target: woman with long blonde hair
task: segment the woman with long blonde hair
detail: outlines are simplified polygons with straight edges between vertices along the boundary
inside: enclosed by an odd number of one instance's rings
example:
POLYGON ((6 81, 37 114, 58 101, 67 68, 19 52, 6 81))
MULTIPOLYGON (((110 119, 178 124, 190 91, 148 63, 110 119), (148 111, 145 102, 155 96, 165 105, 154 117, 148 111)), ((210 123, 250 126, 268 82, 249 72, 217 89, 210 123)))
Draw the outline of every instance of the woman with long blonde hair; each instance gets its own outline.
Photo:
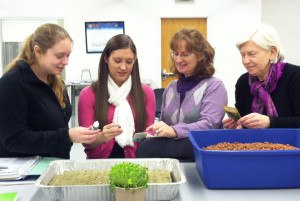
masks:
POLYGON ((6 68, 5 73, 0 80, 0 157, 13 157, 32 156, 36 155, 53 157, 70 158, 69 153, 73 142, 84 143, 91 143, 99 132, 99 130, 93 131, 89 128, 78 127, 68 129, 68 123, 72 113, 70 103, 61 74, 68 63, 73 41, 65 29, 58 25, 54 24, 43 24, 36 29, 24 42, 21 52, 6 68))

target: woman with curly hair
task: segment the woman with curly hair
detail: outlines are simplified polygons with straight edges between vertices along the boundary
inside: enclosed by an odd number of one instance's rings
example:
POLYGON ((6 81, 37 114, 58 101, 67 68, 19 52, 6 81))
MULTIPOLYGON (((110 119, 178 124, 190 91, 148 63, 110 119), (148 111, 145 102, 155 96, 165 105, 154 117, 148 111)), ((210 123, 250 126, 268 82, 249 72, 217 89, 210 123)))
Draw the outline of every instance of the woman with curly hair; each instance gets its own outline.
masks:
POLYGON ((224 84, 220 79, 213 77, 215 70, 213 63, 215 51, 199 31, 194 29, 182 29, 174 35, 170 42, 172 66, 171 68, 174 73, 178 75, 178 79, 170 83, 164 91, 162 104, 160 121, 148 127, 147 131, 152 131, 161 138, 148 138, 140 143, 137 155, 139 157, 167 157, 176 158, 182 160, 192 160, 194 159, 192 146, 188 138, 188 133, 192 130, 196 130, 215 129, 222 128, 222 120, 225 114, 223 109, 223 105, 227 105, 227 93, 224 84))

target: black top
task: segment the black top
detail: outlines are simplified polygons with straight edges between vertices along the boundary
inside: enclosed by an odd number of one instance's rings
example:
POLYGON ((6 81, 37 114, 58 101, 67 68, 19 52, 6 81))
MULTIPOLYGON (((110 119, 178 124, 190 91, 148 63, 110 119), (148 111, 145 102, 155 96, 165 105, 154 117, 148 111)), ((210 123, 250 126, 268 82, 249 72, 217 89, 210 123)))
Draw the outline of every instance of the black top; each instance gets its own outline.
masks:
MULTIPOLYGON (((278 113, 278 117, 270 117, 270 128, 300 128, 300 67, 287 63, 284 69, 283 73, 281 77, 278 81, 276 88, 270 95, 273 101, 278 113)), ((236 87, 235 95, 236 101, 236 107, 239 111, 242 116, 252 113, 251 104, 252 104, 253 96, 250 91, 250 87, 248 83, 248 73, 244 73, 238 80, 235 87, 236 87)))
POLYGON ((111 153, 109 157, 110 158, 125 158, 125 156, 124 149, 116 142, 115 142, 111 153))
POLYGON ((15 68, 4 74, 0 80, 0 157, 17 157, 38 155, 43 156, 69 158, 72 144, 69 138, 68 129, 68 122, 72 114, 71 107, 67 93, 65 93, 66 105, 65 109, 62 109, 57 98, 51 88, 46 84, 37 78, 28 64, 24 62, 20 62, 15 68))

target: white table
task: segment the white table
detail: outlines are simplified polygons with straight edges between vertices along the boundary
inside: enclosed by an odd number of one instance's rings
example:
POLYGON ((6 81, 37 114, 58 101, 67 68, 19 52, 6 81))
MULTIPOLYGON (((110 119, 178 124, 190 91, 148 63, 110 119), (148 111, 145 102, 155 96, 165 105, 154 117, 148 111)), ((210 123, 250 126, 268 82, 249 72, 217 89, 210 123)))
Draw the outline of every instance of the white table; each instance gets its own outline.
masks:
MULTIPOLYGON (((276 189, 246 190, 211 190, 206 188, 203 184, 198 174, 194 163, 180 163, 187 180, 187 182, 181 185, 178 193, 174 200, 175 201, 300 201, 300 188, 294 189, 276 189)), ((15 185, 11 186, 0 186, 0 192, 10 192, 14 191, 18 192, 19 196, 19 201, 40 201, 45 200, 44 195, 41 189, 39 189, 33 185, 15 185)))

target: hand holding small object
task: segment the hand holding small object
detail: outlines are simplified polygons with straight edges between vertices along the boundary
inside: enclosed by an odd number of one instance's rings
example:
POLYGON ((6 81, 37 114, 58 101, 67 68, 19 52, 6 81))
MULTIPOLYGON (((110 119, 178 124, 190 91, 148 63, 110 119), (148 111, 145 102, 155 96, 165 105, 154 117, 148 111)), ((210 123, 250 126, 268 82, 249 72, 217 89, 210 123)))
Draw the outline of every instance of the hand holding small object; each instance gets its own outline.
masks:
POLYGON ((269 128, 270 126, 270 118, 268 116, 257 113, 251 113, 249 114, 244 116, 237 121, 237 124, 249 128, 269 128))
POLYGON ((164 137, 173 138, 177 137, 177 134, 175 130, 170 126, 165 123, 166 122, 161 121, 156 123, 155 123, 150 126, 147 129, 146 127, 146 131, 153 131, 155 133, 155 137, 164 137))
POLYGON ((85 127, 78 127, 70 128, 69 130, 69 134, 70 140, 74 143, 82 143, 89 144, 96 140, 97 135, 99 132, 99 130, 94 130, 91 128, 92 126, 87 128, 85 127))
POLYGON ((112 123, 110 124, 109 124, 103 127, 102 134, 103 137, 107 139, 104 141, 107 141, 121 134, 123 131, 120 125, 116 123, 112 123))

